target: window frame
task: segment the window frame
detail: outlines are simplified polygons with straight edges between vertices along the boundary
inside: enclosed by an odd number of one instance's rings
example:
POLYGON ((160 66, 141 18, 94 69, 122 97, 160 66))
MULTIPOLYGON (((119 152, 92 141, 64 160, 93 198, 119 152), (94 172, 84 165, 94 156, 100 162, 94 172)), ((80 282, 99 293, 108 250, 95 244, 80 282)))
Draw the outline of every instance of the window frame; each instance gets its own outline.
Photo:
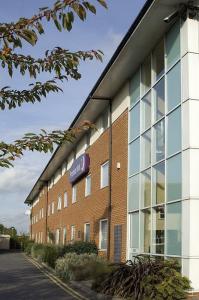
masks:
POLYGON ((88 174, 85 179, 85 197, 87 197, 91 195, 91 174, 88 174), (90 189, 88 193, 88 190, 88 179, 90 179, 90 189))
POLYGON ((67 208, 68 206, 68 194, 66 190, 64 193, 64 199, 63 208, 67 208))
POLYGON ((110 182, 109 184, 109 170, 110 172, 109 168, 110 168, 109 164, 109 160, 108 160, 102 164, 101 167, 101 168, 100 172, 101 170, 100 175, 100 188, 102 189, 109 186, 110 182), (103 170, 104 172, 103 166, 104 168, 107 164, 108 166, 108 180, 107 184, 103 185, 103 170))
POLYGON ((91 238, 90 240, 90 234, 91 224, 88 222, 84 224, 84 241, 86 242, 90 242, 91 238), (86 230, 88 224, 89 226, 89 240, 86 239, 86 230))
POLYGON ((77 201, 77 184, 76 184, 72 186, 72 204, 76 203, 77 201))
POLYGON ((108 225, 109 227, 108 219, 104 219, 100 220, 99 237, 99 250, 102 251, 107 251, 108 247, 108 225), (101 246, 102 242, 102 223, 105 222, 107 223, 107 248, 105 249, 101 247, 102 245, 101 246))

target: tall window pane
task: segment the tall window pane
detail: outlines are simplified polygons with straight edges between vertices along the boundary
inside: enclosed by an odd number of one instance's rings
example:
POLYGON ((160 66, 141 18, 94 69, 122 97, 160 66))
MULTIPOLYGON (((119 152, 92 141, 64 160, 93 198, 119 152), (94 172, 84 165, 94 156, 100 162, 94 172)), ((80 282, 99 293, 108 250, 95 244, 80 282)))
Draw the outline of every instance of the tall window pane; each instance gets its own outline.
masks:
POLYGON ((181 256, 181 221, 182 209, 181 202, 176 203, 170 204, 167 207, 167 226, 166 224, 167 232, 167 255, 177 255, 181 256))
POLYGON ((175 107, 180 103, 181 99, 181 67, 179 62, 175 67, 171 69, 167 75, 167 111, 169 111, 175 107))
POLYGON ((109 185, 109 161, 108 161, 102 165, 101 168, 101 185, 100 183, 101 188, 103 188, 109 185))
POLYGON ((165 163, 163 162, 161 163, 160 163, 153 168, 153 201, 154 205, 159 204, 161 204, 165 202, 165 163))
POLYGON ((137 141, 132 142, 129 146, 129 175, 132 175, 138 172, 139 172, 140 168, 140 139, 135 140, 137 141))
POLYGON ((177 21, 166 35, 166 51, 167 65, 167 69, 171 67, 180 57, 180 23, 181 22, 177 21))
POLYGON ((159 122, 154 126, 154 133, 153 150, 153 161, 156 162, 157 162, 165 158, 165 120, 163 120, 159 122))
POLYGON ((133 78, 130 81, 130 98, 131 106, 133 105, 139 100, 140 96, 140 70, 139 70, 134 74, 133 78))
POLYGON ((181 154, 178 155, 171 158, 167 161, 167 202, 175 200, 181 199, 182 195, 182 173, 181 158, 181 154))
POLYGON ((167 142, 167 156, 169 156, 181 150, 181 108, 179 108, 174 111, 168 116, 168 120, 167 135, 168 135, 167 142))
POLYGON ((154 90, 154 117, 155 121, 157 121, 163 117, 165 113, 165 79, 163 78, 155 85, 154 90))
POLYGON ((151 85, 151 56, 148 56, 142 65, 141 72, 142 89, 142 95, 143 95, 150 89, 151 85))
POLYGON ((144 134, 142 136, 142 158, 141 160, 142 164, 142 168, 144 169, 150 166, 151 162, 151 130, 148 131, 144 134))
POLYGON ((136 138, 140 133, 140 104, 138 103, 130 112, 130 140, 132 140, 136 138))
POLYGON ((142 171, 141 178, 141 204, 142 208, 151 206, 151 169, 148 170, 143 172, 142 171))
POLYGON ((151 92, 149 93, 143 98, 141 104, 142 102, 142 119, 141 117, 142 123, 142 131, 144 131, 151 126, 151 92))
POLYGON ((155 254, 164 254, 164 246, 165 240, 164 242, 165 236, 165 224, 164 226, 165 218, 165 210, 164 206, 159 206, 153 209, 153 224, 152 229, 153 227, 152 236, 152 252, 155 254))
POLYGON ((141 238, 142 244, 142 251, 145 253, 150 253, 151 251, 151 210, 149 209, 147 209, 142 211, 142 234, 141 238))
POLYGON ((157 81, 164 73, 164 40, 160 40, 162 41, 158 44, 153 52, 153 63, 154 79, 152 80, 157 81))
POLYGON ((101 250, 105 250, 107 249, 108 233, 108 221, 106 220, 101 220, 100 223, 100 248, 101 250))
POLYGON ((129 211, 135 210, 139 209, 139 175, 137 175, 135 176, 130 178, 129 181, 129 199, 128 204, 129 202, 129 208, 128 206, 129 211))
POLYGON ((137 212, 135 213, 133 213, 129 215, 130 221, 129 219, 130 223, 130 248, 134 248, 135 249, 135 253, 139 248, 139 213, 137 212))

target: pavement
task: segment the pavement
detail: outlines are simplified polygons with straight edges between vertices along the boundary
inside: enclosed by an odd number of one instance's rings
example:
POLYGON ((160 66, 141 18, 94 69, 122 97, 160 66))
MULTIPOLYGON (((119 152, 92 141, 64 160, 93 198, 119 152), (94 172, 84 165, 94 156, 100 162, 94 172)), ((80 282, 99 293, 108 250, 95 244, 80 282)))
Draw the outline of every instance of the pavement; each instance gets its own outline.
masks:
POLYGON ((46 275, 27 259, 23 253, 19 252, 0 252, 0 300, 41 300, 45 299, 52 300, 69 300, 80 299, 59 285, 49 277, 46 275))

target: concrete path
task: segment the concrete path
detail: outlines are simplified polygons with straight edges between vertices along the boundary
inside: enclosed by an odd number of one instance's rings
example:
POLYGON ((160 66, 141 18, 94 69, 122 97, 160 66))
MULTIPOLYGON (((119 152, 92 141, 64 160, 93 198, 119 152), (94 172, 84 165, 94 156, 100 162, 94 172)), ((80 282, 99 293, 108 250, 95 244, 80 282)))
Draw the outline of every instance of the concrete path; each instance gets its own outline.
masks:
POLYGON ((41 272, 30 262, 26 258, 23 253, 11 252, 0 252, 0 300, 41 300, 45 299, 52 300, 72 300, 77 299, 62 289, 53 282, 41 272))

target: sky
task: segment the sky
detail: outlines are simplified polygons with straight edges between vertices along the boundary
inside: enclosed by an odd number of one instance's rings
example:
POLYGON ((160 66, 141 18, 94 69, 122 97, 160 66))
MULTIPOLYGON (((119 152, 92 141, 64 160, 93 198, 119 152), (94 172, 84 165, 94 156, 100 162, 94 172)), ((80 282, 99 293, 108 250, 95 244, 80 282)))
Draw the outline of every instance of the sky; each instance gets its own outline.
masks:
MULTIPOLYGON (((82 77, 79 81, 71 80, 62 84, 63 93, 55 94, 49 94, 47 99, 43 99, 41 103, 31 104, 25 104, 20 108, 8 111, 0 111, 0 140, 11 142, 19 138, 26 132, 37 132, 41 129, 53 130, 59 128, 63 129, 68 127, 72 121, 108 62, 145 2, 145 0, 107 0, 108 11, 96 4, 97 12, 96 16, 90 14, 84 23, 76 19, 75 23, 71 32, 69 33, 65 31, 58 32, 52 24, 43 22, 46 33, 40 37, 35 47, 29 45, 24 42, 23 53, 36 57, 42 57, 47 49, 52 49, 57 46, 74 51, 83 50, 100 49, 104 52, 103 62, 96 61, 81 63, 80 68, 82 77)), ((34 153, 26 152, 22 159, 17 160, 14 164, 14 168, 6 169, 0 168, 0 222, 7 226, 15 226, 19 232, 27 232, 29 217, 25 214, 27 207, 24 202, 32 187, 38 178, 50 158, 49 154, 34 153)), ((1 23, 15 21, 21 17, 30 17, 36 13, 40 7, 50 6, 56 1, 50 0, 39 0, 35 1, 19 0, 5 0, 1 5, 1 23)), ((28 87, 28 83, 35 82, 27 76, 21 76, 19 72, 14 72, 12 80, 9 78, 6 72, 1 69, 0 82, 0 87, 9 86, 18 89, 24 89, 28 87)), ((39 81, 45 81, 52 78, 48 74, 43 74, 36 79, 39 81)), ((91 2, 96 3, 96 0, 90 0, 91 2)))

